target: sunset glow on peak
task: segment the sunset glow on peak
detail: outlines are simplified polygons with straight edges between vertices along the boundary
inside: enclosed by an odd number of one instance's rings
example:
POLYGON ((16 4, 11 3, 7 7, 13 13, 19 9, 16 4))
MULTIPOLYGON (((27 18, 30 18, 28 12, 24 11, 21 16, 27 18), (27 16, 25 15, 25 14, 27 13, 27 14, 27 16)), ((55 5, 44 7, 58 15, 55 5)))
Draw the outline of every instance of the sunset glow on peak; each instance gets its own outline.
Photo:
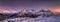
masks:
POLYGON ((60 12, 60 8, 58 7, 54 7, 56 8, 52 8, 51 11, 56 12, 60 12))

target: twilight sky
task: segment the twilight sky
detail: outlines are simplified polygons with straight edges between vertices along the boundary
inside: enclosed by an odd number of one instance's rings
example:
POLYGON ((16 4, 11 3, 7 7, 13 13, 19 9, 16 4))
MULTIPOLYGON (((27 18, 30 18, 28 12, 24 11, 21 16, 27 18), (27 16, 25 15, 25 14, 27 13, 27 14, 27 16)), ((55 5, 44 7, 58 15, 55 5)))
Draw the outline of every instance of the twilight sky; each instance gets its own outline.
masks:
POLYGON ((58 7, 59 9, 60 3, 59 1, 52 1, 40 0, 18 0, 20 1, 16 0, 14 0, 8 1, 10 0, 6 0, 4 1, 0 1, 0 10, 13 10, 26 9, 34 9, 32 8, 37 9, 46 9, 53 8, 57 8, 58 7))

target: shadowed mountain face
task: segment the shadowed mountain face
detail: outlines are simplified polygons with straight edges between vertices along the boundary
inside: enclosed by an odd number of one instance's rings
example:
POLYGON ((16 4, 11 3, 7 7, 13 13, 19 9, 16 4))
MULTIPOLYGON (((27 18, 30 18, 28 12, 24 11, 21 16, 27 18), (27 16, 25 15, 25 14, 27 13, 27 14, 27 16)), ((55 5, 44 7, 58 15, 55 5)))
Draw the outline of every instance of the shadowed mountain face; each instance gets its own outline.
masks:
POLYGON ((20 14, 16 13, 12 14, 13 13, 9 14, 0 13, 0 21, 1 21, 7 18, 11 18, 22 17, 28 17, 33 18, 38 17, 38 15, 30 14, 18 15, 20 14))
POLYGON ((6 18, 6 16, 2 13, 0 13, 0 21, 7 19, 6 18))

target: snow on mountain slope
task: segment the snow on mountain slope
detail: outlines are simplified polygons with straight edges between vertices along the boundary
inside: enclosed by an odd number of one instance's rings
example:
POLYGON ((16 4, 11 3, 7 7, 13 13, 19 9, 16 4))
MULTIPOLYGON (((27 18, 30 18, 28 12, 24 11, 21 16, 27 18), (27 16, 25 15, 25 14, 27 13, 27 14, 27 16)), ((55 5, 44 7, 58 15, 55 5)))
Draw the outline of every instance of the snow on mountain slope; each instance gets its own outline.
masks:
MULTIPOLYGON (((53 16, 53 13, 49 11, 45 11, 43 10, 39 12, 35 12, 34 10, 30 12, 19 12, 11 13, 7 14, 9 13, 5 14, 7 15, 7 17, 11 15, 13 18, 6 18, 5 20, 1 21, 0 22, 60 22, 60 16, 56 16, 56 18, 54 14, 53 16), (23 16, 25 17, 18 17, 14 18, 14 16, 17 16, 15 15, 23 16), (39 15, 40 16, 36 17, 35 16, 39 15), (36 18, 33 18, 34 16, 36 18), (32 18, 30 18, 31 16, 32 18), (44 17, 43 18, 43 16, 44 16, 44 17)), ((3 14, 4 16, 6 15, 4 14, 3 14)))
POLYGON ((40 16, 36 18, 31 18, 27 17, 23 18, 15 18, 3 20, 3 22, 60 22, 60 17, 44 17, 40 16))

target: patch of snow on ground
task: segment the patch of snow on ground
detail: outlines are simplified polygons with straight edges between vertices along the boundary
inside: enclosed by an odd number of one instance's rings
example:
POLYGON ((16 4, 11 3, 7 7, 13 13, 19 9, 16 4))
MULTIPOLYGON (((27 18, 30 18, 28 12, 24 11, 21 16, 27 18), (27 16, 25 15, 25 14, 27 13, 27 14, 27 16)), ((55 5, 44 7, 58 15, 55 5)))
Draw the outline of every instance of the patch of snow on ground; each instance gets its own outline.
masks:
POLYGON ((29 17, 21 18, 15 18, 3 20, 2 22, 10 22, 8 21, 13 22, 60 22, 60 18, 58 17, 53 18, 55 17, 42 17, 40 16, 36 18, 27 18, 29 17))

